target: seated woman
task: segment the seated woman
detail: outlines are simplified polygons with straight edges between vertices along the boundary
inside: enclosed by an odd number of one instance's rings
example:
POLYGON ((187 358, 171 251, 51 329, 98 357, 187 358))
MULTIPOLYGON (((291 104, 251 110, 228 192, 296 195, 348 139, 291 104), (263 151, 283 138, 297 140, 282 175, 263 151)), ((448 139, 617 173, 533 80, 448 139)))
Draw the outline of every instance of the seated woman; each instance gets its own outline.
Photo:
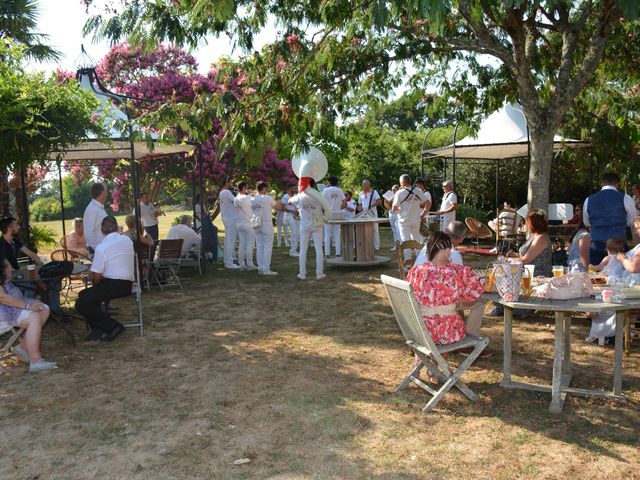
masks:
MULTIPOLYGON (((522 245, 517 253, 511 251, 507 252, 506 257, 522 264, 535 266, 535 273, 537 276, 552 277, 552 256, 551 241, 548 235, 548 223, 544 216, 534 209, 527 214, 525 221, 525 227, 530 234, 528 240, 522 245)), ((490 314, 492 316, 497 316, 502 315, 504 311, 502 305, 496 303, 490 314)), ((524 310, 516 309, 513 316, 522 317, 526 316, 528 312, 524 310)))
POLYGON ((62 246, 66 249, 74 251, 90 258, 90 253, 88 250, 87 244, 84 236, 83 225, 83 219, 78 217, 73 220, 74 230, 69 233, 64 240, 66 244, 62 246))
POLYGON ((133 242, 139 241, 143 244, 148 246, 152 246, 154 242, 152 238, 145 232, 141 225, 139 230, 142 232, 142 236, 138 240, 138 235, 136 229, 136 216, 132 214, 133 215, 128 215, 125 219, 125 221, 127 228, 123 233, 123 234, 128 236, 133 242))
POLYGON ((589 227, 585 226, 583 219, 580 219, 579 223, 571 239, 568 256, 568 265, 570 273, 578 273, 587 271, 589 264, 590 240, 590 236, 589 227))
POLYGON ((11 325, 27 329, 21 341, 20 345, 14 348, 14 352, 30 365, 29 372, 37 372, 57 368, 56 363, 43 359, 40 352, 40 342, 42 329, 49 316, 49 307, 38 300, 24 298, 21 292, 11 281, 13 269, 7 259, 2 259, 0 271, 0 315, 11 325))
MULTIPOLYGON (((466 337, 467 327, 464 320, 457 312, 458 306, 464 302, 477 302, 480 298, 484 291, 484 280, 477 275, 467 266, 449 263, 452 245, 451 241, 448 235, 442 232, 436 232, 428 238, 428 262, 411 267, 406 280, 412 284, 415 296, 423 311, 423 318, 435 344, 445 345, 459 341, 466 337)), ((481 325, 483 309, 472 308, 467 321, 471 330, 471 325, 481 325)))

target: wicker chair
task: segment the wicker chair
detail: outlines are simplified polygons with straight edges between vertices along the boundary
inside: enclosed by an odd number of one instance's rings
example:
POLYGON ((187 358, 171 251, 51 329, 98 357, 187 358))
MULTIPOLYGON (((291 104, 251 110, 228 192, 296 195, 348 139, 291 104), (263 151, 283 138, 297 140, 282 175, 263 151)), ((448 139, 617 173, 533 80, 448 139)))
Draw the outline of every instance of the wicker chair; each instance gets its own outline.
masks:
POLYGON ((479 239, 489 239, 493 237, 493 234, 490 228, 478 219, 471 217, 465 217, 465 223, 469 231, 469 236, 475 239, 475 244, 474 248, 479 246, 479 239))

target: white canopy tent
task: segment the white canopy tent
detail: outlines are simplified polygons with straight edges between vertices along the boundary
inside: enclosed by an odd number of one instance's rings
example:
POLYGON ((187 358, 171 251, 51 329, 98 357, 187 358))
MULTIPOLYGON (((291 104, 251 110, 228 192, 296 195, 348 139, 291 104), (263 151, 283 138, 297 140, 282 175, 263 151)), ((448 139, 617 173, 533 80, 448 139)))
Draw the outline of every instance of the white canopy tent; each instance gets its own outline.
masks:
MULTIPOLYGON (((476 136, 468 136, 448 146, 425 151, 432 156, 472 159, 490 159, 497 160, 527 157, 529 153, 529 140, 527 122, 520 104, 506 104, 505 106, 488 116, 481 124, 476 136)), ((577 148, 590 146, 588 142, 564 138, 557 134, 554 138, 554 151, 559 151, 565 148, 577 148)))
MULTIPOLYGON (((451 158, 453 162, 452 178, 455 185, 456 167, 456 161, 461 159, 494 161, 496 165, 496 189, 495 196, 496 208, 498 208, 498 163, 502 160, 530 157, 530 143, 527 122, 521 106, 515 102, 504 106, 487 117, 481 124, 477 134, 473 136, 467 136, 460 140, 456 140, 457 126, 454 132, 453 144, 447 146, 433 149, 424 149, 430 130, 426 135, 423 142, 422 159, 422 175, 424 175, 424 161, 428 159, 441 158, 444 162, 444 176, 447 177, 447 159, 451 158)), ((558 152, 568 148, 582 148, 590 146, 589 142, 565 138, 559 135, 554 136, 554 151, 558 152)))

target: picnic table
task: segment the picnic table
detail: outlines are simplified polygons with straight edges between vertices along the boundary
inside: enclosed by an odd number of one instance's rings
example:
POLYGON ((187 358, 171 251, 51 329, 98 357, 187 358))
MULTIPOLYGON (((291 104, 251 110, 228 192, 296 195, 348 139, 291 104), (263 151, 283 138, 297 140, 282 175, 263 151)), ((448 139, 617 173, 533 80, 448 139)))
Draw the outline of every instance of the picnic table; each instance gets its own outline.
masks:
POLYGON ((640 298, 625 299, 619 302, 606 303, 601 300, 593 298, 583 298, 568 300, 551 300, 532 295, 528 297, 521 296, 517 302, 506 302, 496 293, 485 293, 486 299, 504 305, 504 352, 503 367, 504 377, 501 386, 508 388, 522 389, 543 392, 551 392, 550 413, 562 413, 567 394, 623 399, 622 387, 623 332, 625 320, 625 314, 628 310, 640 308, 640 298), (570 329, 571 331, 571 312, 593 312, 600 313, 606 311, 615 311, 616 318, 613 387, 612 391, 606 391, 571 387, 572 374, 570 329), (549 310, 555 312, 554 352, 552 385, 542 385, 512 380, 512 331, 513 309, 538 310, 549 310))
POLYGON ((327 260, 328 264, 336 266, 373 266, 382 264, 391 261, 390 257, 377 255, 375 254, 374 245, 374 225, 378 223, 388 222, 387 218, 362 217, 340 220, 330 220, 326 223, 341 225, 341 257, 333 258, 327 260))

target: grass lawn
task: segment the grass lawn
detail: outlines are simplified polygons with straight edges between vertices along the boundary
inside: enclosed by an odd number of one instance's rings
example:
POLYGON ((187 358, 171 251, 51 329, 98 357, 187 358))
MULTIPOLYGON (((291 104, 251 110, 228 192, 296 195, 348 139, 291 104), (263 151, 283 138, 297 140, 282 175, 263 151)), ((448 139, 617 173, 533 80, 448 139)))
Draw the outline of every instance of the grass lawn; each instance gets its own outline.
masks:
MULTIPOLYGON (((32 376, 17 361, 0 379, 0 479, 339 479, 412 480, 454 478, 510 479, 569 478, 640 478, 640 384, 638 343, 624 362, 623 391, 630 397, 624 402, 569 396, 562 415, 549 414, 550 395, 500 388, 502 365, 502 323, 497 319, 485 318, 482 332, 490 338, 494 356, 480 360, 462 377, 481 399, 474 403, 452 390, 431 414, 420 414, 428 396, 413 386, 400 394, 392 391, 413 364, 379 281, 380 273, 396 274, 393 262, 379 269, 327 269, 326 280, 296 280, 297 262, 284 248, 274 249, 273 268, 281 275, 266 278, 251 272, 228 271, 217 265, 208 265, 205 277, 184 271, 182 289, 154 290, 143 295, 146 336, 129 330, 112 343, 80 343, 74 348, 55 324, 46 327, 42 343, 44 356, 59 361, 60 369, 32 376)), ((543 313, 514 323, 513 374, 538 383, 550 383, 553 345, 552 312, 543 313)), ((573 323, 574 386, 610 388, 613 349, 583 343, 590 323, 579 317, 573 323)), ((114 302, 121 318, 134 316, 132 298, 114 302)), ((389 229, 382 229, 383 248, 390 247, 389 229)), ((84 326, 76 322, 71 327, 82 336, 84 326)), ((452 361, 461 362, 463 357, 452 355, 452 361)))

